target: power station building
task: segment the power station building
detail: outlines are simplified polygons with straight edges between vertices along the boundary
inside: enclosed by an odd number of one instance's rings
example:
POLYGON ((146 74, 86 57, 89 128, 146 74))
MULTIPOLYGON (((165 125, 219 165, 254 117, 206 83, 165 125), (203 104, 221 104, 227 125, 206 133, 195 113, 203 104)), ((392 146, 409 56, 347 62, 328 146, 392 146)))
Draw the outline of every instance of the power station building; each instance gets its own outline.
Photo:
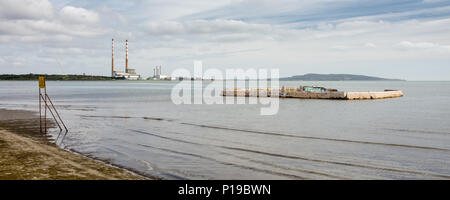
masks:
POLYGON ((153 79, 156 80, 164 80, 169 78, 171 78, 165 75, 162 75, 162 66, 160 65, 161 66, 157 66, 152 70, 154 70, 154 74, 153 79))
POLYGON ((118 71, 114 70, 114 39, 112 39, 112 60, 111 73, 111 77, 112 77, 116 79, 138 80, 142 78, 141 77, 140 75, 136 73, 135 69, 130 69, 128 66, 128 40, 126 40, 126 54, 125 67, 125 71, 118 71))

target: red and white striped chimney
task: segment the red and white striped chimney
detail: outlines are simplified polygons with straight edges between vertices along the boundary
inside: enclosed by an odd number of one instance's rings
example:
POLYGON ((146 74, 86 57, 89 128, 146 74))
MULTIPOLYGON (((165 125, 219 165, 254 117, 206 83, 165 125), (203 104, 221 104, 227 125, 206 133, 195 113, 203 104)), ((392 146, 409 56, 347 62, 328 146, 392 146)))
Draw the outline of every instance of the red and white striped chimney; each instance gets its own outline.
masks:
POLYGON ((126 40, 126 65, 125 72, 128 73, 128 40, 126 40))
POLYGON ((112 69, 111 74, 112 78, 114 75, 114 39, 112 39, 112 66, 111 71, 112 69))

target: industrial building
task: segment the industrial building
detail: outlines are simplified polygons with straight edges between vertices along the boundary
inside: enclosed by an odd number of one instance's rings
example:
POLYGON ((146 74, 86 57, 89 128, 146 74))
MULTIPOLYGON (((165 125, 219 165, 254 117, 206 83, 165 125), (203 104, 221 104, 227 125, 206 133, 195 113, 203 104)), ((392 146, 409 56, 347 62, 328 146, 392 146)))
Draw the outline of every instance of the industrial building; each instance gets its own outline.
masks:
POLYGON ((154 73, 154 76, 151 78, 154 80, 170 80, 170 77, 166 76, 167 75, 162 75, 162 66, 160 65, 161 66, 157 66, 153 69, 154 73))
POLYGON ((125 67, 125 71, 118 71, 114 70, 114 39, 112 39, 112 60, 111 73, 111 77, 117 79, 138 80, 142 78, 141 77, 140 75, 136 73, 135 69, 130 69, 128 66, 128 40, 126 40, 126 54, 125 67))

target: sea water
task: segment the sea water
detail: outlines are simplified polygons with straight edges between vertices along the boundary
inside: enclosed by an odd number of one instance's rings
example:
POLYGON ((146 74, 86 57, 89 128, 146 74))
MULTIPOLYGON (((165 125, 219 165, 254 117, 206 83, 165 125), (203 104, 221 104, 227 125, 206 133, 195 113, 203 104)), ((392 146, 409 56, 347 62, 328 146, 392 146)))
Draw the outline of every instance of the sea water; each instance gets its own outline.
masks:
MULTIPOLYGON (((450 82, 378 81, 352 81, 318 82, 290 81, 280 82, 280 86, 295 87, 302 85, 320 85, 344 91, 381 91, 385 89, 398 89, 403 91, 405 97, 389 99, 352 101, 338 100, 280 99, 278 113, 274 115, 260 115, 260 109, 266 105, 255 104, 191 105, 175 105, 171 99, 171 89, 180 82, 159 81, 47 81, 47 91, 70 131, 63 138, 57 129, 52 129, 50 133, 58 145, 64 148, 126 168, 147 176, 165 179, 450 179, 450 82)), ((23 109, 39 112, 37 81, 0 81, 0 108, 23 109)), ((203 86, 222 83, 203 82, 203 86)))

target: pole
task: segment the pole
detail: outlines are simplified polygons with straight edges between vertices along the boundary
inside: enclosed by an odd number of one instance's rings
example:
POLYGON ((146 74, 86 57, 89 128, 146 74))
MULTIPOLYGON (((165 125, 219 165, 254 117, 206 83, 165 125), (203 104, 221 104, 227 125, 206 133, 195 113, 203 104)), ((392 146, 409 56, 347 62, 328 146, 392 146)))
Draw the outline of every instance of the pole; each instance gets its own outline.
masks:
MULTIPOLYGON (((52 106, 55 111, 55 112, 57 115, 59 119, 63 125, 66 131, 68 131, 67 127, 66 126, 62 120, 59 114, 51 100, 49 96, 47 94, 48 99, 52 106)), ((50 106, 49 109, 50 111, 50 106)), ((56 118, 55 119, 56 121, 56 118)))
POLYGON ((41 106, 42 108, 41 103, 41 95, 42 97, 41 92, 41 88, 39 88, 39 105, 40 119, 40 133, 42 133, 42 120, 41 117, 42 115, 41 106))
MULTIPOLYGON (((46 123, 47 125, 46 115, 47 111, 47 107, 45 106, 44 114, 44 124, 45 130, 44 130, 46 134, 47 132, 47 128, 46 123)), ((46 99, 48 98, 46 96, 44 100, 45 105, 46 105, 47 105, 46 99)), ((45 87, 44 90, 45 96, 47 94, 46 89, 45 87)))
MULTIPOLYGON (((46 104, 45 105, 48 109, 52 115, 58 126, 60 130, 61 132, 62 130, 62 129, 60 125, 53 112, 49 106, 50 105, 46 104)), ((54 110, 56 111, 55 107, 54 110)), ((50 99, 48 96, 49 100, 50 100, 50 99)), ((42 95, 41 97, 43 98, 42 95)))

